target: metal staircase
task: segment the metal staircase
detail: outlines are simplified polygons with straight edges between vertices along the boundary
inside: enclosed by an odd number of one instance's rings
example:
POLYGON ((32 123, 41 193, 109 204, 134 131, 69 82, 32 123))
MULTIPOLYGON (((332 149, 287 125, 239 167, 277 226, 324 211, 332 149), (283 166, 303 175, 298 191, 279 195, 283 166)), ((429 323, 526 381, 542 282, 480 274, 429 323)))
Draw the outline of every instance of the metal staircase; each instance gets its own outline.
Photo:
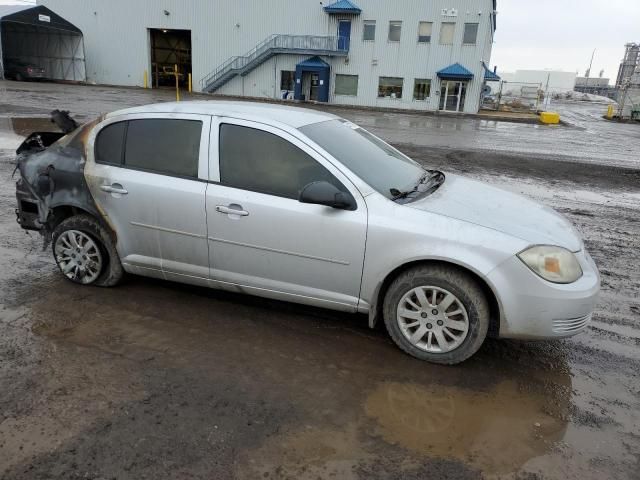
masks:
POLYGON ((237 75, 245 75, 275 55, 280 54, 302 54, 332 56, 348 56, 348 42, 340 42, 338 36, 318 36, 273 34, 261 42, 243 56, 235 56, 230 58, 199 81, 203 92, 212 93, 237 75))

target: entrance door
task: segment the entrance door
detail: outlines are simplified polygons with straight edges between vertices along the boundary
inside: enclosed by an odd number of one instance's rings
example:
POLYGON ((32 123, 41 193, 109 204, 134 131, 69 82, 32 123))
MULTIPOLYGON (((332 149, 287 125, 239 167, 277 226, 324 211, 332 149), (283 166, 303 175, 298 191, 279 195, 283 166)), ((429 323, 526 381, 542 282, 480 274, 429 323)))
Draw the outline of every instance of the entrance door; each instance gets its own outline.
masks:
POLYGON ((440 104, 439 109, 443 111, 459 112, 464 110, 464 104, 467 86, 467 81, 459 81, 443 80, 441 83, 441 87, 440 104))
POLYGON ((319 81, 319 74, 315 73, 312 73, 310 77, 310 83, 309 100, 313 101, 317 101, 318 99, 318 93, 320 84, 319 81))
POLYGON ((351 21, 347 20, 342 20, 338 22, 338 50, 349 51, 350 42, 351 26, 351 21))

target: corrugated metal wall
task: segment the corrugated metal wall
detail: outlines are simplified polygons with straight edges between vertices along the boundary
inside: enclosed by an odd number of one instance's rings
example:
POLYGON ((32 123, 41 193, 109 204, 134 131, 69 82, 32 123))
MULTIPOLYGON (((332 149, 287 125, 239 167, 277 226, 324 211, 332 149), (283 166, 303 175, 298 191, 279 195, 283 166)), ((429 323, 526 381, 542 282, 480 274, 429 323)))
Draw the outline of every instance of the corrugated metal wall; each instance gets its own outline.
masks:
MULTIPOLYGON (((483 76, 481 61, 489 63, 492 41, 490 14, 493 8, 493 0, 354 0, 363 11, 360 16, 352 17, 351 49, 348 58, 324 58, 332 67, 331 102, 343 104, 431 110, 438 109, 440 89, 436 71, 458 61, 475 75, 467 90, 466 112, 477 112, 483 76), (377 98, 379 76, 403 77, 403 99, 377 98), (333 80, 336 73, 359 75, 358 96, 336 96, 333 92, 333 80), (432 79, 431 95, 427 101, 413 101, 414 78, 432 79), (456 21, 454 45, 440 45, 438 41, 442 21, 456 21), (476 45, 462 45, 464 22, 480 23, 476 45), (418 21, 434 22, 431 44, 417 44, 418 21), (363 20, 376 20, 376 42, 362 42, 363 20), (401 42, 388 42, 388 29, 390 20, 402 22, 401 42), (458 9, 456 18, 442 16, 442 9, 458 9)), ((336 35, 338 16, 327 16, 318 0, 189 0, 135 0, 38 0, 39 4, 45 5, 83 30, 85 42, 87 78, 95 83, 142 86, 144 69, 150 70, 149 28, 186 29, 192 32, 192 51, 194 89, 200 89, 199 80, 231 56, 244 54, 265 38, 273 33, 320 35, 336 35)), ((291 55, 280 55, 268 61, 245 77, 236 77, 216 93, 280 98, 280 70, 295 70, 295 64, 303 58, 291 55)))

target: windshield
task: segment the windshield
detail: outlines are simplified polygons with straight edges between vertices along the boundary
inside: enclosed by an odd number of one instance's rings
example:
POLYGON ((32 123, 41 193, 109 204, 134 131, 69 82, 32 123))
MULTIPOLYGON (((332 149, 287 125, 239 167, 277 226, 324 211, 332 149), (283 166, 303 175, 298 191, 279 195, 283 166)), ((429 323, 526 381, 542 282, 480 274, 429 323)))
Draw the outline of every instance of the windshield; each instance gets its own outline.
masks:
POLYGON ((365 130, 350 122, 341 119, 337 119, 308 125, 300 128, 303 133, 333 156, 374 189, 388 198, 394 198, 394 191, 403 191, 414 186, 424 174, 425 170, 418 164, 397 150, 365 130))

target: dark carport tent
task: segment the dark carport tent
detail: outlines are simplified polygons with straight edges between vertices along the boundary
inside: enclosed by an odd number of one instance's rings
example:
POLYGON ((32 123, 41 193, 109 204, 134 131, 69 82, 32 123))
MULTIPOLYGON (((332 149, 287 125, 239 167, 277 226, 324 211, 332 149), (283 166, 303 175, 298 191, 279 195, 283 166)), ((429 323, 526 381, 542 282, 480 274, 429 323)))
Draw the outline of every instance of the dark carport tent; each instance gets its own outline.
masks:
POLYGON ((32 63, 44 68, 46 77, 51 79, 75 81, 86 81, 85 58, 83 36, 81 30, 49 9, 43 6, 0 5, 0 78, 4 78, 4 62, 9 59, 32 63))

